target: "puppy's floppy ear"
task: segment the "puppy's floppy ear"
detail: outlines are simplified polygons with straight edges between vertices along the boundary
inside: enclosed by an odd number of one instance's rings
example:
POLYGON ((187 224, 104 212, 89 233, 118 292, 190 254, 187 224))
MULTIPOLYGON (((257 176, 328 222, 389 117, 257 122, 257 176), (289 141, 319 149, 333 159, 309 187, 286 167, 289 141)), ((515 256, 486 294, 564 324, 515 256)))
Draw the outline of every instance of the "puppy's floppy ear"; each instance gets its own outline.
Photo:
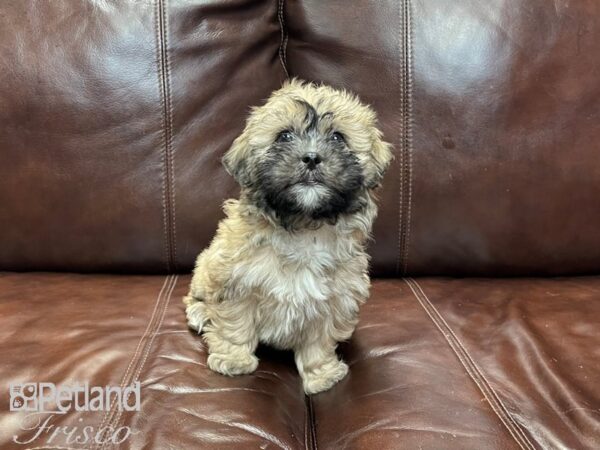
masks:
POLYGON ((374 169, 372 174, 367 181, 368 187, 369 189, 373 189, 377 187, 381 184, 384 174, 393 159, 392 149, 392 145, 382 140, 382 136, 380 131, 376 130, 373 139, 371 153, 374 169))
POLYGON ((247 133, 245 129, 242 134, 235 139, 232 145, 222 158, 222 163, 229 174, 243 187, 247 186, 250 182, 250 178, 249 169, 247 165, 247 158, 249 157, 250 151, 247 133))

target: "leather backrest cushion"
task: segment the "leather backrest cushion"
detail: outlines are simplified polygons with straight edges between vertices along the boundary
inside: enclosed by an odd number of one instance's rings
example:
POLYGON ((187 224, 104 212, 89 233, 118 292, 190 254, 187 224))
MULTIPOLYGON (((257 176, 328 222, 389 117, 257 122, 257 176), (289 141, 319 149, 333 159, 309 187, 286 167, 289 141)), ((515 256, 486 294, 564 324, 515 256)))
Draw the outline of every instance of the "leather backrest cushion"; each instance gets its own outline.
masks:
POLYGON ((266 0, 162 1, 107 1, 55 0, 48 2, 24 0, 0 3, 0 270, 159 271, 189 270, 199 250, 208 243, 221 216, 222 199, 237 194, 235 183, 223 170, 219 159, 242 128, 249 106, 260 102, 280 85, 285 75, 278 56, 281 38, 277 2, 266 0))
POLYGON ((600 261, 600 3, 593 0, 560 3, 541 0, 501 0, 492 2, 419 0, 354 1, 350 7, 344 0, 304 0, 286 2, 287 58, 290 75, 322 81, 356 91, 377 109, 386 137, 395 144, 396 160, 386 177, 373 248, 375 270, 388 274, 516 275, 537 274, 599 273, 600 261))
POLYGON ((600 268, 600 25, 600 6, 593 0, 557 4, 540 0, 504 0, 492 2, 418 0, 347 1, 289 0, 168 0, 142 1, 58 0, 47 2, 24 1, 0 3, 0 269, 155 272, 190 270, 197 253, 210 241, 220 216, 222 199, 238 194, 234 182, 223 170, 219 159, 242 128, 249 106, 260 103, 285 79, 284 60, 290 75, 352 89, 377 109, 385 137, 395 145, 395 160, 385 179, 371 251, 375 275, 429 274, 496 275, 597 273, 600 268))

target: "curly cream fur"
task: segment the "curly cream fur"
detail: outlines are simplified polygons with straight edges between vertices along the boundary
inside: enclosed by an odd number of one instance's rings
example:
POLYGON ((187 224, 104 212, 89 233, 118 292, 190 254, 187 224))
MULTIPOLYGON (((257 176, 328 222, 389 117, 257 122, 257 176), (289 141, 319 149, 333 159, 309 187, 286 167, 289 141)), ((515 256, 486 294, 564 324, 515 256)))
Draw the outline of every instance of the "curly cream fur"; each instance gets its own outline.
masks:
POLYGON ((293 99, 300 98, 323 111, 331 111, 337 128, 347 137, 348 145, 357 156, 369 187, 366 197, 366 205, 357 213, 342 215, 333 223, 321 223, 317 226, 291 230, 282 227, 273 217, 251 202, 242 185, 240 200, 228 200, 224 206, 226 218, 221 221, 212 243, 198 257, 188 296, 184 299, 189 326, 202 333, 209 350, 208 364, 211 369, 227 375, 249 374, 256 369, 258 361, 254 353, 259 341, 281 349, 294 349, 297 366, 303 380, 304 389, 309 395, 328 389, 347 374, 348 366, 336 357, 335 350, 338 342, 349 339, 358 321, 359 306, 369 295, 368 258, 364 248, 377 212, 372 190, 378 183, 391 158, 390 146, 381 139, 373 111, 346 92, 293 80, 272 95, 265 106, 253 109, 243 133, 234 143, 224 160, 226 167, 234 167, 272 143, 278 132, 292 121, 302 119, 303 113, 293 99))

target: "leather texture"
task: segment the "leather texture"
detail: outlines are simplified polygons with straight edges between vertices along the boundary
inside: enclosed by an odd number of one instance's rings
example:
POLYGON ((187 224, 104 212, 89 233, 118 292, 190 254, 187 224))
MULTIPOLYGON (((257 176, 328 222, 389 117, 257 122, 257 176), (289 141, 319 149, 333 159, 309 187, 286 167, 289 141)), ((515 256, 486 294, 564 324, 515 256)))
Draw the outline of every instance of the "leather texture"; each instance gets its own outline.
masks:
MULTIPOLYGON (((198 335, 185 328, 182 298, 186 291, 190 276, 139 276, 0 273, 0 378, 4 384, 28 380, 67 384, 76 381, 115 386, 141 381, 141 412, 70 412, 51 421, 58 426, 129 426, 138 433, 116 448, 244 449, 263 448, 312 449, 526 449, 594 449, 600 447, 600 394, 600 338, 598 334, 600 279, 596 277, 515 280, 424 278, 374 281, 371 299, 362 309, 360 324, 351 341, 338 349, 350 366, 349 375, 330 391, 306 399, 290 353, 259 348, 260 365, 253 375, 229 378, 207 370, 205 349, 198 335)), ((24 413, 8 412, 4 406, 0 412, 0 449, 20 449, 11 440, 16 433, 25 441, 33 435, 18 429, 24 413)), ((0 404, 8 405, 8 390, 0 390, 0 404)), ((66 447, 61 437, 51 444, 66 447)), ((34 444, 44 445, 44 436, 34 444)))
POLYGON ((356 1, 349 8, 344 0, 287 2, 287 63, 291 75, 345 87, 360 94, 378 110, 385 135, 396 145, 396 159, 384 182, 383 203, 376 226, 373 264, 377 274, 514 275, 534 275, 598 273, 600 266, 600 146, 600 84, 596 81, 600 65, 600 4, 592 0, 575 2, 503 0, 493 2, 417 0, 356 1))
POLYGON ((600 4, 594 1, 494 0, 489 2, 416 0, 345 1, 337 0, 6 0, 0 2, 0 272, 0 449, 72 449, 64 430, 49 443, 50 432, 26 445, 14 444, 13 437, 32 438, 34 431, 21 429, 24 412, 9 412, 9 385, 26 381, 121 386, 141 382, 141 412, 119 412, 114 405, 105 412, 70 411, 51 420, 55 426, 129 426, 136 432, 121 446, 99 445, 92 449, 462 449, 599 449, 600 445, 600 87, 600 4), (373 287, 354 336, 338 349, 351 368, 348 376, 328 392, 306 398, 291 353, 259 348, 259 369, 252 375, 230 378, 208 371, 203 341, 186 327, 182 301, 195 257, 213 236, 223 199, 237 195, 237 188, 219 160, 241 129, 249 107, 260 103, 288 77, 295 76, 353 90, 377 110, 386 139, 394 144, 395 159, 385 178, 371 247, 373 287))
POLYGON ((595 77, 600 67, 600 5, 591 0, 561 4, 544 1, 501 0, 486 5, 466 0, 442 4, 433 0, 354 2, 350 9, 343 2, 252 0, 203 1, 171 0, 111 2, 64 0, 43 3, 27 0, 2 2, 0 20, 0 124, 0 150, 5 163, 0 166, 0 268, 7 270, 59 270, 175 273, 189 271, 197 254, 212 238, 223 199, 238 194, 234 182, 221 167, 220 158, 241 129, 249 106, 260 103, 288 74, 351 89, 376 108, 386 138, 395 145, 395 161, 384 181, 372 248, 374 275, 553 275, 597 273, 600 266, 600 160, 597 156, 600 133, 600 89, 595 77))
POLYGON ((600 394, 597 388, 600 382, 600 358, 598 329, 600 281, 597 277, 582 278, 490 280, 482 279, 444 279, 407 280, 411 290, 463 365, 471 378, 522 448, 598 448, 600 444, 600 394))
POLYGON ((237 187, 221 166, 220 158, 242 128, 249 107, 267 97, 283 81, 284 73, 278 55, 281 37, 277 2, 265 0, 189 1, 185 0, 127 1, 58 0, 50 2, 19 0, 0 4, 0 202, 0 270, 56 270, 171 273, 190 270, 198 253, 212 238, 224 199, 237 195, 237 187))

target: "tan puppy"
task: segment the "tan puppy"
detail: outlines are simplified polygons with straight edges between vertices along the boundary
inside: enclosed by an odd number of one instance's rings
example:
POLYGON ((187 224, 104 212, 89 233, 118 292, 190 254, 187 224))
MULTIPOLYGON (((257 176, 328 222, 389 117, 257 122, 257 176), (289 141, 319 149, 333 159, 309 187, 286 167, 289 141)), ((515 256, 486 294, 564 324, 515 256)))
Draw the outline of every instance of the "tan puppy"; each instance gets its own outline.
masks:
POLYGON ((293 349, 305 392, 311 394, 328 389, 346 375, 349 367, 335 355, 336 344, 350 337, 357 323, 359 306, 369 295, 368 258, 365 248, 376 212, 373 190, 378 187, 391 158, 390 145, 382 141, 373 110, 361 103, 353 94, 293 79, 272 95, 264 106, 253 109, 242 134, 234 142, 222 161, 241 186, 240 200, 226 200, 224 208, 227 217, 221 221, 212 244, 199 255, 188 295, 184 299, 189 327, 203 333, 209 351, 208 364, 211 369, 228 376, 254 372, 259 362, 254 353, 259 341, 281 349, 293 349))

